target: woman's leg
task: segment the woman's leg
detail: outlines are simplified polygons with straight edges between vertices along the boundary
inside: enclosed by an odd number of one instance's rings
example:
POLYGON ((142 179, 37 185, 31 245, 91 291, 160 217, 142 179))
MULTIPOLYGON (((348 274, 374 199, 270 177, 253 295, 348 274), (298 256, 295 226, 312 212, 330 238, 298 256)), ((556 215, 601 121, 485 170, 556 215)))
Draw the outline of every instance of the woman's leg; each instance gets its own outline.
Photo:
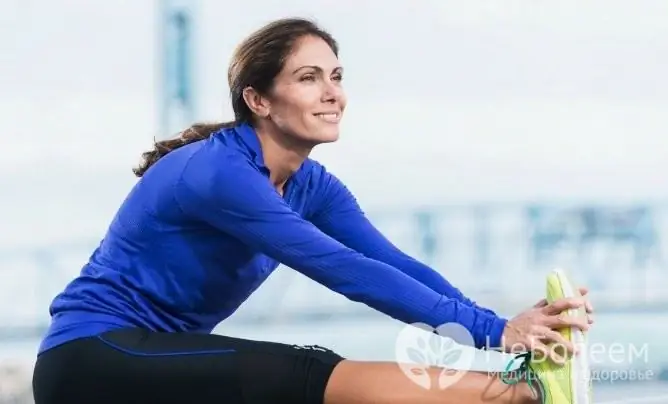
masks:
POLYGON ((186 333, 157 333, 139 329, 124 329, 103 334, 102 336, 77 340, 59 346, 40 355, 33 374, 33 391, 36 404, 148 404, 219 403, 238 404, 321 404, 327 382, 333 369, 343 358, 331 351, 320 347, 295 346, 270 342, 253 341, 217 335, 186 333))
MULTIPOLYGON (((429 391, 408 378, 395 362, 362 362, 346 360, 337 365, 329 380, 326 390, 324 404, 451 404, 540 403, 539 398, 532 391, 526 382, 509 385, 502 382, 497 375, 478 372, 467 372, 460 377, 450 374, 457 381, 445 388, 432 387, 429 391)), ((428 373, 435 385, 443 369, 431 368, 428 373)))
MULTIPOLYGON (((425 390, 407 378, 396 363, 348 361, 331 351, 317 346, 307 347, 240 339, 216 335, 180 333, 155 333, 138 329, 128 329, 106 333, 100 337, 77 340, 45 352, 38 358, 33 377, 35 404, 123 403, 128 404, 236 403, 241 404, 373 404, 522 403, 531 402, 529 389, 525 383, 507 386, 480 373, 470 373, 446 390, 425 390)), ((432 369, 433 377, 438 370, 432 369)))

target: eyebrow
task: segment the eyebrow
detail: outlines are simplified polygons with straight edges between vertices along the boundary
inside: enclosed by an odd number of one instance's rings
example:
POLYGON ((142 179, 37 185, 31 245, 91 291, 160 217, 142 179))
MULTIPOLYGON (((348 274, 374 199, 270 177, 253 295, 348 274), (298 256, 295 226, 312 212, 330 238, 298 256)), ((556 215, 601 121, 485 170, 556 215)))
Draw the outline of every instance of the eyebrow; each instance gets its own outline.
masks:
MULTIPOLYGON (((319 72, 323 72, 323 70, 320 66, 312 65, 304 65, 294 70, 293 73, 294 74, 298 73, 301 70, 306 69, 308 68, 313 69, 319 72)), ((340 73, 344 70, 343 69, 340 65, 332 70, 332 72, 336 72, 340 73)))

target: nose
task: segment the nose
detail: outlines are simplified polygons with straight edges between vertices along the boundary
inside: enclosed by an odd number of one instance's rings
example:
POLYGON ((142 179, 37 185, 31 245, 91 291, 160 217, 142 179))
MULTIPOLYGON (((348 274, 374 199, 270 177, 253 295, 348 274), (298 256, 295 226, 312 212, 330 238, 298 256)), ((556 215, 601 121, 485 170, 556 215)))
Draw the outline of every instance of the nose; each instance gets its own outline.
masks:
POLYGON ((334 82, 329 80, 324 83, 322 101, 328 103, 335 103, 339 101, 343 95, 343 91, 339 83, 334 82))

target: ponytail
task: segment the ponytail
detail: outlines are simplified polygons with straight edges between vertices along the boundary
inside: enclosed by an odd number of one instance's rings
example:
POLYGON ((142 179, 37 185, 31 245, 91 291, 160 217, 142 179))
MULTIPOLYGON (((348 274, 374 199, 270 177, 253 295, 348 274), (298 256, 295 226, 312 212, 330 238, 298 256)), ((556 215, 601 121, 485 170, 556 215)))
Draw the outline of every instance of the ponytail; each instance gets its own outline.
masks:
POLYGON ((134 173, 137 177, 142 177, 145 172, 155 163, 161 158, 170 152, 178 148, 194 142, 208 138, 214 133, 221 129, 234 127, 236 124, 235 120, 230 122, 214 123, 197 123, 181 132, 177 138, 155 142, 153 149, 142 153, 141 158, 141 162, 138 167, 132 169, 134 173))

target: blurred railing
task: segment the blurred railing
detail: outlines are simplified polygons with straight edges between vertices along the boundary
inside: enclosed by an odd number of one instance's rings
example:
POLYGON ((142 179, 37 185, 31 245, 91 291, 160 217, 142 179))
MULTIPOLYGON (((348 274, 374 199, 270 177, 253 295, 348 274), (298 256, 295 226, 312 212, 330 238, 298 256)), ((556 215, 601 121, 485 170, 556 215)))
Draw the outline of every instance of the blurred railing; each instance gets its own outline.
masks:
MULTIPOLYGON (((577 280, 593 289, 598 310, 668 310, 668 263, 666 255, 668 244, 668 204, 588 205, 483 204, 472 206, 444 206, 407 211, 385 211, 370 215, 373 221, 396 244, 412 255, 431 265, 478 302, 489 305, 502 312, 513 310, 531 300, 526 296, 541 295, 545 270, 555 266, 568 268, 577 280)), ((41 332, 48 319, 47 307, 50 301, 80 269, 98 242, 92 239, 18 249, 0 249, 0 337, 33 335, 41 332)), ((333 314, 355 316, 371 314, 369 310, 332 293, 323 292, 323 287, 292 271, 280 270, 267 281, 234 318, 235 321, 292 321, 325 317, 333 314), (281 306, 281 312, 267 312, 266 301, 272 301, 272 307, 281 306)))

